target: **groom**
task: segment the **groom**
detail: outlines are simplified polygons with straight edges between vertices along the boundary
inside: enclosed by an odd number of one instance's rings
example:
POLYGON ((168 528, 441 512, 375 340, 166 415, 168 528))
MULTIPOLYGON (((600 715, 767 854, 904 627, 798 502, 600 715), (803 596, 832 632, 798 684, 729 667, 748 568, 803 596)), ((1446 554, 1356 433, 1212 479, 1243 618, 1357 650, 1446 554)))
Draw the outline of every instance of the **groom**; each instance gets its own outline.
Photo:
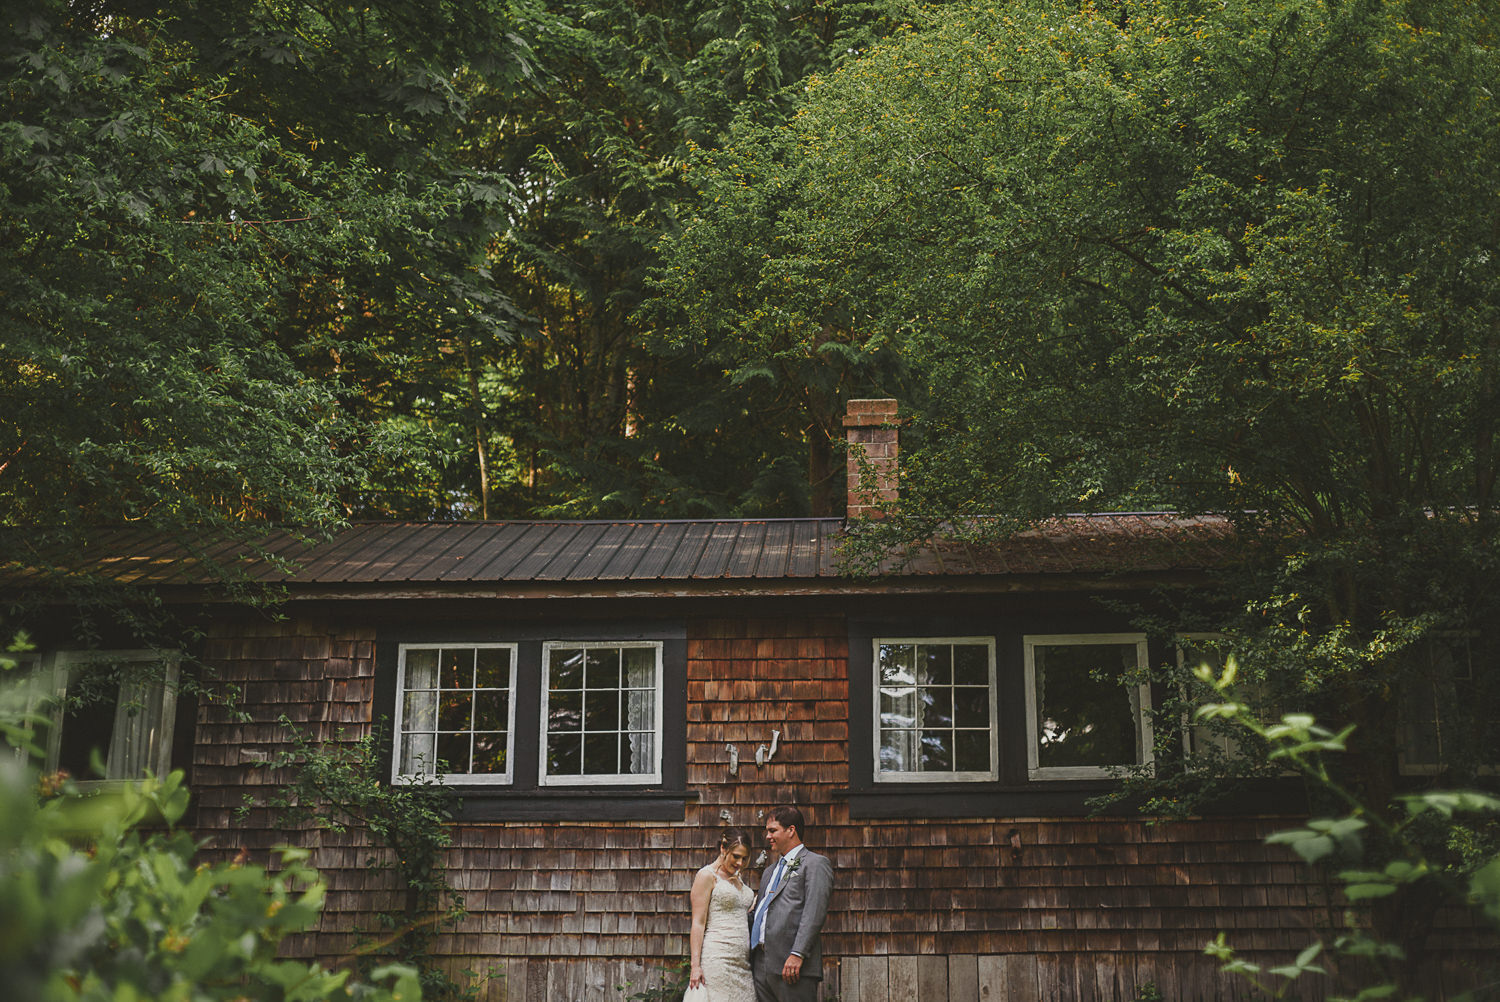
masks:
POLYGON ((751 917, 751 963, 757 1002, 811 1002, 816 999, 822 974, 820 935, 833 885, 833 868, 827 857, 808 850, 801 839, 805 826, 802 814, 796 807, 782 806, 772 810, 765 826, 768 847, 781 858, 776 865, 765 872, 751 917))

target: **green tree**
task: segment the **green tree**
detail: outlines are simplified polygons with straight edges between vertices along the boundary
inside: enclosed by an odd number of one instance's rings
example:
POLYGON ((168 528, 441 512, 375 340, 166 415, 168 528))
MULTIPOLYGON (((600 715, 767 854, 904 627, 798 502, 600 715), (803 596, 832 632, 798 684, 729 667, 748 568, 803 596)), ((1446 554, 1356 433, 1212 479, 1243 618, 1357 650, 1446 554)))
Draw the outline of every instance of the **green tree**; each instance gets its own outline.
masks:
POLYGON ((659 241, 677 228, 679 214, 696 196, 683 171, 692 150, 719 147, 734 130, 786 119, 807 76, 855 56, 892 29, 903 4, 890 0, 772 3, 761 0, 693 0, 687 3, 554 1, 548 4, 535 48, 542 74, 520 86, 478 94, 470 155, 499 166, 518 185, 519 203, 512 227, 495 247, 497 283, 536 323, 523 340, 481 374, 499 453, 507 458, 499 500, 506 510, 568 515, 794 513, 808 507, 806 443, 824 444, 824 428, 811 433, 804 407, 754 382, 727 380, 723 363, 684 339, 664 336, 681 316, 663 300, 643 311, 659 241))
POLYGON ((1500 115, 1491 90, 1500 68, 1492 4, 1277 2, 1079 4, 1025 0, 927 9, 902 33, 810 85, 794 118, 697 160, 706 199, 667 260, 665 294, 684 305, 703 342, 746 373, 826 351, 866 364, 897 355, 884 386, 900 394, 912 419, 898 509, 862 534, 874 548, 944 527, 982 537, 1064 511, 1149 508, 1231 513, 1248 548, 1214 615, 1164 625, 1235 632, 1245 674, 1281 691, 1283 702, 1378 734, 1339 763, 1367 803, 1390 805, 1397 783, 1399 706, 1415 685, 1445 689, 1448 781, 1466 781, 1497 741, 1494 616, 1499 610, 1495 433, 1500 403, 1500 115), (1434 666, 1459 647, 1474 676, 1434 666), (741 244, 738 219, 755 227, 741 244))
POLYGON ((380 432, 368 370, 410 367, 456 339, 504 338, 514 317, 481 274, 485 250, 509 191, 497 174, 459 164, 449 139, 465 108, 456 83, 470 75, 505 80, 526 70, 524 44, 507 32, 517 18, 504 3, 385 4, 346 10, 269 3, 172 5, 46 2, 8 8, 0 64, 8 112, 0 139, 0 393, 11 404, 0 418, 0 521, 11 525, 138 521, 156 525, 272 519, 315 525, 343 516, 366 467, 381 467, 398 442, 380 432), (453 45, 458 36, 475 47, 470 57, 453 45))

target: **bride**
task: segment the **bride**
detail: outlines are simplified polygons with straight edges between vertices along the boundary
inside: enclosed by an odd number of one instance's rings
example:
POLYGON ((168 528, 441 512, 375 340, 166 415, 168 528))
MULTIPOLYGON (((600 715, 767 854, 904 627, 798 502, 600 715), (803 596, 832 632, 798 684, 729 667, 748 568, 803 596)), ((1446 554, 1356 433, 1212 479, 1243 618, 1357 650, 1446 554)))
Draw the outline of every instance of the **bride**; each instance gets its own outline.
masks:
POLYGON ((739 876, 751 855, 747 835, 739 829, 727 829, 720 838, 718 859, 698 871, 691 890, 692 922, 690 938, 691 964, 689 987, 705 986, 709 1002, 756 1002, 749 962, 748 912, 754 902, 755 893, 739 876))

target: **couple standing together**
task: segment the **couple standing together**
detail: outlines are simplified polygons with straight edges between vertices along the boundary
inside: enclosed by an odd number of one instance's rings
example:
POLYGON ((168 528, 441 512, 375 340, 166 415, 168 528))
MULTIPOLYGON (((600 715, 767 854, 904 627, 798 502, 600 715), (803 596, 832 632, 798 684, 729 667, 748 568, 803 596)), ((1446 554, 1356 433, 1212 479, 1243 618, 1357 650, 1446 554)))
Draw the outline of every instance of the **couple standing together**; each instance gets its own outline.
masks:
POLYGON ((752 854, 747 834, 737 829, 727 830, 719 842, 720 857, 697 873, 692 888, 691 969, 688 998, 704 997, 698 989, 705 989, 707 1002, 809 1002, 816 998, 822 971, 820 935, 832 889, 833 864, 824 856, 809 850, 801 838, 806 827, 801 812, 793 807, 779 807, 770 812, 765 831, 768 848, 781 858, 766 870, 758 894, 743 881, 743 871, 752 854))

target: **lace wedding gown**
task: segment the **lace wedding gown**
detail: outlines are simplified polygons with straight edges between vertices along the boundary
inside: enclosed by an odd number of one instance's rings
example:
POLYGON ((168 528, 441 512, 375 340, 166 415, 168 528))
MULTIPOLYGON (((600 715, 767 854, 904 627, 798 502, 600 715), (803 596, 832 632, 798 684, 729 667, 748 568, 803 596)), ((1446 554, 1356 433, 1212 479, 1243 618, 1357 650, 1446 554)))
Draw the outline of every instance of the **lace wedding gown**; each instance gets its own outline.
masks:
POLYGON ((749 962, 748 912, 755 899, 755 892, 741 882, 731 881, 718 873, 717 862, 703 869, 710 871, 715 878, 707 912, 707 920, 701 955, 701 961, 709 1002, 756 1002, 749 962))

